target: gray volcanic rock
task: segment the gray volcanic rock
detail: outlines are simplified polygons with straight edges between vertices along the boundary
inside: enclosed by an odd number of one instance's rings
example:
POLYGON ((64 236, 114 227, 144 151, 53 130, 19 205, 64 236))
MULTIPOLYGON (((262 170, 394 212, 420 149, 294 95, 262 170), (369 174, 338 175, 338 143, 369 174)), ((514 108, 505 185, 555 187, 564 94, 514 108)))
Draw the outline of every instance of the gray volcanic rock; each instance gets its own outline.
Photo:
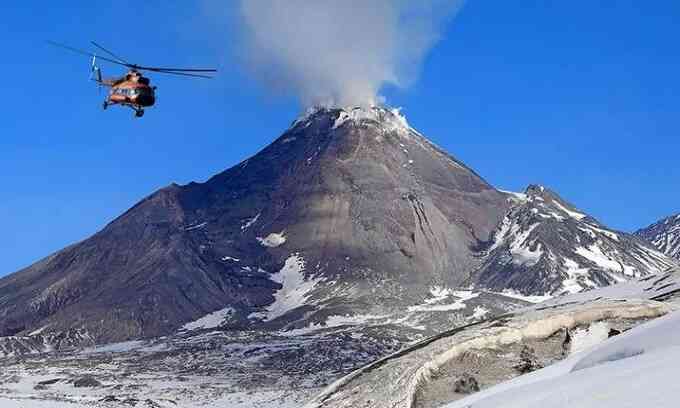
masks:
POLYGON ((47 335, 77 329, 96 343, 165 335, 211 312, 229 309, 228 327, 270 329, 325 321, 328 316, 380 312, 418 303, 427 297, 432 287, 458 287, 479 264, 474 248, 488 239, 510 206, 506 198, 466 166, 434 146, 414 130, 395 111, 379 108, 350 110, 318 110, 295 122, 291 129, 257 155, 201 184, 171 185, 146 198, 94 235, 0 281, 0 336, 23 335, 42 327, 47 335))
POLYGON ((454 392, 461 394, 471 394, 480 390, 479 384, 475 378, 471 375, 467 373, 463 373, 454 383, 454 392))
POLYGON ((535 185, 529 187, 524 194, 509 193, 509 199, 515 204, 500 225, 488 247, 484 249, 485 264, 475 275, 477 284, 487 288, 500 291, 511 290, 527 295, 556 295, 572 293, 626 281, 632 278, 660 273, 678 264, 639 237, 609 229, 561 198, 556 193, 545 187, 535 185))
POLYGON ((92 376, 85 376, 75 380, 73 383, 73 386, 78 388, 89 387, 87 388, 94 387, 100 387, 102 384, 92 376))
POLYGON ((650 242, 663 253, 676 259, 680 259, 680 214, 665 218, 658 222, 640 230, 634 234, 650 242))

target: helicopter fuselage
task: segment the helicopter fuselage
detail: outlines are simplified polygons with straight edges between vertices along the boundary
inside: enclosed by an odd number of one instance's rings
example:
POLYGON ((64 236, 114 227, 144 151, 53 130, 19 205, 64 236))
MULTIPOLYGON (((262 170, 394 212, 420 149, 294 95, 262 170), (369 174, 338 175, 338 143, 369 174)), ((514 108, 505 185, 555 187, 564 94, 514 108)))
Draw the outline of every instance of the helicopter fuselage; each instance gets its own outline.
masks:
POLYGON ((140 107, 149 107, 155 105, 155 93, 153 88, 147 85, 125 83, 112 87, 109 92, 108 99, 108 104, 128 104, 140 107))
POLYGON ((123 77, 116 79, 106 79, 101 82, 111 87, 109 93, 107 102, 110 104, 125 104, 135 106, 140 108, 153 106, 155 103, 155 87, 150 86, 150 80, 134 70, 131 70, 123 77))
POLYGON ((143 115, 143 109, 154 105, 156 100, 155 95, 156 86, 151 86, 149 79, 141 75, 138 71, 130 70, 125 76, 113 79, 98 79, 99 83, 110 87, 109 93, 103 105, 104 109, 111 105, 120 105, 127 106, 133 109, 138 117, 143 115))

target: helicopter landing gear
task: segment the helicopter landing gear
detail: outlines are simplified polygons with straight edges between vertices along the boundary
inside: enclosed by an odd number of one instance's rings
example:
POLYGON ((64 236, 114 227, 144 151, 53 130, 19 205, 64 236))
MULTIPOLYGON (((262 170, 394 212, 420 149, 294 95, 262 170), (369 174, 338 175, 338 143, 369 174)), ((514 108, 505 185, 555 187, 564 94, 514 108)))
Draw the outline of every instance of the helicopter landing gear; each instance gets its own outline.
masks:
POLYGON ((140 109, 135 111, 135 117, 139 118, 143 117, 144 114, 144 110, 142 109, 140 109))

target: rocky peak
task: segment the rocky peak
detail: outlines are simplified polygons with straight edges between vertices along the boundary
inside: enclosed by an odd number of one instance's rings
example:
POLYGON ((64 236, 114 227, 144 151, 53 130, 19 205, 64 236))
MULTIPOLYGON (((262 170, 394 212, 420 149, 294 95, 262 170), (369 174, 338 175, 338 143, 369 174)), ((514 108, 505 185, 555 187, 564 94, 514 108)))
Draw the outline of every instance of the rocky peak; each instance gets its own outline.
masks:
POLYGON ((663 219, 658 222, 636 232, 635 234, 651 243, 662 252, 676 259, 680 259, 680 213, 663 219))
MULTIPOLYGON (((572 218, 576 220, 582 220, 588 216, 577 208, 572 204, 565 200, 554 191, 542 185, 529 185, 521 199, 515 201, 527 208, 533 213, 541 217, 548 218, 550 217, 558 219, 566 217, 572 218)), ((592 218, 591 221, 596 222, 592 218)))
POLYGON ((355 106, 357 107, 334 108, 318 107, 309 109, 306 113, 302 115, 293 123, 291 128, 295 129, 300 127, 305 128, 311 125, 316 124, 337 129, 347 124, 359 125, 364 124, 377 126, 389 131, 396 130, 407 133, 412 132, 417 133, 408 123, 405 117, 401 114, 400 109, 379 106, 365 107, 355 106))
POLYGON ((512 290, 529 295, 555 295, 578 292, 619 282, 648 274, 659 273, 676 263, 636 236, 607 228, 544 186, 532 185, 523 193, 506 193, 513 206, 495 232, 492 244, 486 253, 486 266, 480 270, 479 280, 482 285, 498 290, 512 290))

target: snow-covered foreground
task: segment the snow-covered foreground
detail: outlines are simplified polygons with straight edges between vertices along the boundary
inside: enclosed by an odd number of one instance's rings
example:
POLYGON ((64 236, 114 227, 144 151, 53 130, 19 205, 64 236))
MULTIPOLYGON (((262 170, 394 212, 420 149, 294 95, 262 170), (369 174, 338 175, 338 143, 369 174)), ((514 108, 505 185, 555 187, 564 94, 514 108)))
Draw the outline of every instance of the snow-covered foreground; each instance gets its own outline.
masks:
POLYGON ((675 312, 666 316, 640 326, 590 349, 576 354, 557 364, 494 387, 450 404, 445 408, 484 408, 488 407, 521 408, 543 407, 560 408, 593 408, 612 407, 623 408, 662 407, 675 408, 680 400, 680 387, 676 386, 680 363, 680 312, 675 312))
POLYGON ((78 405, 62 402, 52 401, 30 400, 25 399, 23 400, 14 400, 4 399, 0 396, 0 407, 5 408, 78 408, 78 405))
MULTIPOLYGON (((503 383, 444 406, 446 408, 545 408, 591 408, 612 407, 621 408, 662 407, 676 407, 680 396, 680 389, 675 383, 680 362, 680 312, 674 312, 636 327, 587 349, 573 353, 567 358, 548 367, 503 383)), ((259 408, 297 408, 303 404, 299 399, 286 397, 281 392, 252 391, 228 393, 217 398, 191 401, 183 400, 179 406, 186 408, 202 407, 259 408)), ((80 401, 73 399, 69 402, 50 401, 29 399, 31 392, 27 388, 26 393, 14 399, 0 396, 0 408, 47 408, 122 407, 127 405, 103 403, 87 395, 80 395, 80 401)), ((164 408, 176 406, 177 402, 165 402, 157 400, 148 407, 164 408)), ((145 402, 140 400, 138 406, 146 407, 145 402)), ((599 323, 590 327, 601 329, 599 323)), ((564 314, 560 312, 552 316, 557 317, 564 314)), ((588 337, 581 339, 587 345, 588 337)), ((86 390, 84 394, 96 394, 86 390)), ((164 388, 158 383, 159 390, 164 388)))
MULTIPOLYGON (((204 402, 188 405, 182 405, 181 408, 249 408, 253 407, 264 408, 298 408, 301 404, 294 400, 288 400, 279 394, 273 394, 265 392, 257 394, 247 393, 236 393, 224 398, 210 402, 204 402)), ((126 408, 134 405, 127 403, 114 404, 102 402, 84 402, 80 403, 29 399, 19 399, 17 400, 0 398, 0 408, 115 408, 126 408)), ((149 404, 140 401, 136 406, 143 408, 165 408, 178 407, 173 403, 161 404, 155 401, 149 404)))
MULTIPOLYGON (((276 332, 234 331, 221 327, 232 318, 232 309, 227 308, 215 311, 187 324, 173 336, 62 350, 47 347, 50 339, 38 332, 34 337, 0 338, 0 406, 26 406, 32 408, 128 408, 133 401, 137 407, 166 408, 222 407, 239 408, 300 407, 337 379, 383 356, 392 354, 407 344, 438 332, 435 328, 457 327, 485 317, 528 306, 526 302, 500 294, 469 290, 433 287, 430 296, 409 308, 390 315, 328 315, 304 327, 294 327, 276 332), (74 387, 74 381, 86 375, 93 377, 102 384, 89 388, 74 387)), ((262 320, 296 307, 303 301, 316 282, 312 279, 304 279, 302 258, 294 255, 272 279, 282 284, 273 304, 263 310, 262 320)))
MULTIPOLYGON (((354 406, 377 408, 436 408, 458 401, 453 407, 468 408, 509 406, 504 396, 492 397, 488 390, 502 391, 511 386, 526 386, 532 378, 542 383, 534 385, 540 390, 553 380, 558 387, 567 376, 565 382, 576 381, 586 374, 570 371, 578 362, 583 361, 579 367, 585 367, 587 355, 595 361, 588 370, 601 370, 599 362, 637 355, 641 348, 646 352, 625 362, 615 362, 624 367, 611 376, 623 376, 623 382, 645 373, 644 369, 625 365, 639 358, 645 364, 663 363, 670 370, 680 367, 680 355, 671 347, 680 346, 680 323, 676 324, 678 330, 663 327, 642 337, 632 338, 633 328, 677 310, 680 291, 680 268, 661 274, 583 293, 562 296, 477 323, 461 326, 420 342, 350 374, 331 385, 306 405, 310 408, 344 408, 354 406), (604 358, 591 353, 595 345, 603 344, 610 336, 616 341, 604 344, 623 344, 622 349, 606 349, 604 358), (458 391, 457 380, 466 376, 473 377, 478 385, 476 389, 458 391), (673 350, 667 353, 674 362, 668 363, 654 359, 651 352, 661 348, 673 350), (652 344, 650 339, 662 338, 667 330, 670 337, 652 344), (543 368, 546 375, 525 374, 543 368), (468 394, 481 388, 481 392, 464 400, 468 394), (631 338, 628 343, 618 343, 627 338, 631 338), (481 400, 491 398, 487 404, 481 400)), ((584 388, 578 382, 574 391, 554 391, 568 396, 565 401, 576 401, 569 393, 582 398, 584 388)), ((594 397, 610 383, 598 376, 597 387, 588 388, 594 397)), ((520 396, 516 407, 531 407, 532 397, 520 396)), ((546 407, 563 407, 547 399, 536 398, 546 407)), ((577 403, 566 407, 591 407, 577 403)))
MULTIPOLYGON (((328 316, 326 323, 274 333, 232 332, 219 327, 229 316, 229 309, 212 312, 169 337, 70 350, 17 354, 18 344, 29 347, 24 338, 6 338, 6 344, 0 341, 0 389, 0 408, 118 408, 131 406, 157 408, 180 407, 283 408, 314 407, 416 408, 455 407, 531 407, 540 404, 551 407, 583 407, 606 406, 625 406, 636 399, 623 397, 624 393, 670 395, 663 376, 672 378, 680 362, 680 315, 644 323, 677 310, 680 291, 680 268, 665 273, 583 293, 557 297, 541 303, 498 314, 519 304, 508 296, 477 289, 432 288, 430 296, 411 307, 406 316, 409 324, 398 323, 394 316, 328 316), (469 397, 455 389, 456 380, 464 375, 473 375, 482 391, 469 397), (413 343, 424 332, 413 327, 414 323, 432 327, 438 321, 451 329, 413 343), (75 387, 75 381, 85 376, 92 376, 101 383, 91 388, 75 387), (474 323, 487 315, 496 317, 474 323), (605 341, 612 333, 624 333, 605 341)), ((303 265, 291 262, 288 277, 298 277, 303 265)), ((651 398, 649 406, 664 406, 651 398)))

